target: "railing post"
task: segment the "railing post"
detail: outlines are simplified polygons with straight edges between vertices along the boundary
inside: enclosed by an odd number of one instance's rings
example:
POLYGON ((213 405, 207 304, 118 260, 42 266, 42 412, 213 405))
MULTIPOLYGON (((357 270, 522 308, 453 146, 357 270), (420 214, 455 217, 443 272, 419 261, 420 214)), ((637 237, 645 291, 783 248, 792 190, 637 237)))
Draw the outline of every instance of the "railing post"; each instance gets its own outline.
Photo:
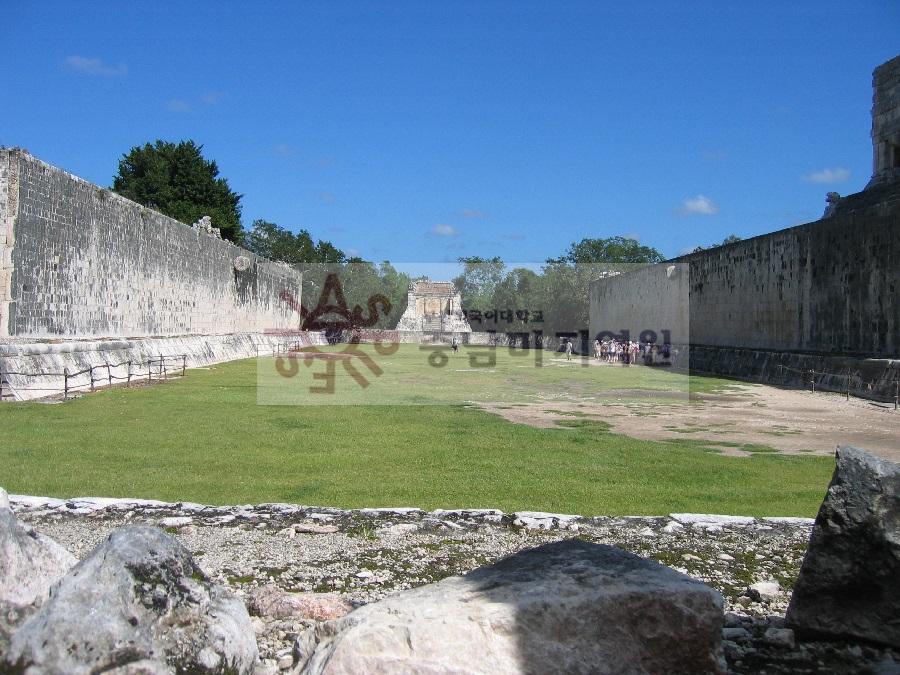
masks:
POLYGON ((3 398, 3 383, 4 375, 2 371, 0 371, 0 402, 2 402, 3 398))
POLYGON ((152 381, 152 358, 149 358, 147 363, 148 367, 148 383, 149 385, 152 381))
POLYGON ((811 389, 812 393, 815 393, 815 371, 811 369, 810 369, 809 373, 810 375, 810 379, 811 389))
POLYGON ((92 393, 95 392, 94 376, 93 371, 93 366, 90 366, 88 372, 89 372, 90 380, 90 390, 92 393))
POLYGON ((847 381, 846 388, 846 400, 849 401, 850 397, 850 371, 848 367, 846 383, 847 381))
POLYGON ((111 389, 112 385, 112 380, 110 366, 108 362, 106 362, 107 373, 108 385, 111 389))
POLYGON ((894 381, 894 396, 895 410, 899 409, 898 408, 898 399, 900 399, 900 381, 894 381))
POLYGON ((128 368, 126 384, 126 388, 130 388, 131 373, 131 369, 132 363, 130 360, 127 362, 128 368))
POLYGON ((184 377, 186 373, 186 361, 187 355, 183 353, 182 358, 183 362, 182 377, 184 377))
POLYGON ((69 374, 68 367, 64 367, 64 400, 67 400, 68 396, 68 382, 69 374))

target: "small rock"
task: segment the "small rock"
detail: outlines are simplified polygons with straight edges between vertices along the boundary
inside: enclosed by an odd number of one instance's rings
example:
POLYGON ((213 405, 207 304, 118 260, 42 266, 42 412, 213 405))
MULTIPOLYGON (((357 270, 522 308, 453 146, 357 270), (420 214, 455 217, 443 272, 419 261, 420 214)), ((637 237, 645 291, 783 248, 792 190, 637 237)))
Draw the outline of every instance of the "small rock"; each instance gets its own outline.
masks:
POLYGON ((734 557, 726 553, 720 553, 722 554, 718 554, 717 558, 720 560, 730 562, 735 560, 734 557))
POLYGON ((795 647, 795 640, 794 631, 790 629, 773 627, 768 629, 763 636, 763 641, 767 644, 774 646, 792 649, 795 647))
POLYGON ((737 614, 732 612, 725 612, 724 619, 723 623, 725 628, 732 628, 741 627, 742 623, 741 617, 737 614))
MULTIPOLYGON (((249 603, 250 610, 259 617, 323 621, 341 617, 353 609, 352 605, 341 596, 325 593, 289 593, 274 585, 265 585, 250 592, 249 603)), ((296 625, 292 623, 284 627, 292 631, 296 625)))
POLYGON ((730 627, 726 628, 723 628, 722 635, 723 639, 736 642, 741 641, 748 641, 752 639, 751 633, 742 627, 730 627))
POLYGON ((191 524, 194 520, 190 517, 166 517, 158 520, 158 526, 162 528, 180 528, 191 524))
POLYGON ((778 599, 781 589, 780 584, 776 581, 764 581, 752 584, 746 591, 746 595, 756 602, 772 602, 778 599))

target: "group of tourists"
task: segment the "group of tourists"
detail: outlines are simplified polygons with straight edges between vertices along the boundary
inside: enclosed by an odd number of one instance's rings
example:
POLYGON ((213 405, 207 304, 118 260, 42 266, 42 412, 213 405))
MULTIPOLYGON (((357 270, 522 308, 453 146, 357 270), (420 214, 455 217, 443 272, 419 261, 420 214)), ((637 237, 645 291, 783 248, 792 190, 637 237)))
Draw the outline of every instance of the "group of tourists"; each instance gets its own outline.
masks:
POLYGON ((620 341, 613 339, 601 341, 594 340, 594 358, 611 363, 621 363, 625 365, 636 364, 642 362, 646 365, 660 365, 664 364, 674 366, 679 352, 679 348, 674 348, 668 343, 659 345, 648 342, 644 344, 636 341, 620 341))

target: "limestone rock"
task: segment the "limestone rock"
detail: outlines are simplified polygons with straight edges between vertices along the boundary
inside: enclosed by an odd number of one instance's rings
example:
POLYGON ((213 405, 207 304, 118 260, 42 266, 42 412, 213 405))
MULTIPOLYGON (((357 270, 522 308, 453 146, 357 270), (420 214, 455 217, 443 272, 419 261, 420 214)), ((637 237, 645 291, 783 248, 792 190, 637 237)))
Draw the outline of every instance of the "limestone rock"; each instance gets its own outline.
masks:
POLYGON ((900 467, 852 446, 842 446, 837 449, 835 472, 819 512, 786 616, 786 624, 800 635, 834 638, 860 638, 900 648, 900 583, 900 467))
POLYGON ((467 574, 397 594, 310 629, 299 636, 295 645, 295 673, 318 674, 359 673, 529 673, 569 672, 616 673, 623 672, 722 673, 725 669, 721 646, 722 598, 716 591, 676 571, 615 548, 578 540, 566 540, 540 546, 467 574))
POLYGON ((166 672, 166 668, 195 673, 251 673, 258 659, 257 644, 244 604, 224 589, 207 581, 188 553, 176 540, 154 527, 128 526, 118 529, 81 562, 54 588, 49 600, 13 634, 9 650, 0 664, 0 671, 79 674, 91 672, 144 673, 166 672))
MULTIPOLYGON (((0 602, 24 605, 42 601, 49 593, 51 585, 63 577, 77 562, 76 558, 53 540, 38 533, 30 526, 20 522, 10 509, 0 507, 0 602)), ((5 490, 1 490, 0 504, 8 502, 5 490)))
POLYGON ((324 593, 289 593, 274 585, 266 585, 253 590, 250 595, 249 605, 252 612, 261 617, 285 619, 295 618, 322 621, 338 618, 353 610, 353 605, 339 595, 324 593))

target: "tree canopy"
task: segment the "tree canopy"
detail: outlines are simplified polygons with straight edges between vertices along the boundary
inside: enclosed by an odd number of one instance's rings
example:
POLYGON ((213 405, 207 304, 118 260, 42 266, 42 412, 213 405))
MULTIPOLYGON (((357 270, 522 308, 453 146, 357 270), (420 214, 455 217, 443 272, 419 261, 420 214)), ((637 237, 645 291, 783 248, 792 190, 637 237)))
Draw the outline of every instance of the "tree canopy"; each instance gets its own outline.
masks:
POLYGON ((201 152, 203 148, 190 140, 177 144, 158 140, 153 144, 133 147, 119 162, 118 173, 113 179, 112 191, 187 224, 192 224, 204 216, 210 216, 213 226, 219 228, 223 237, 239 243, 242 237, 240 195, 232 191, 224 178, 217 178, 219 171, 215 162, 204 159, 201 152))
MULTIPOLYGON (((253 253, 272 260, 291 264, 308 263, 339 263, 348 262, 345 253, 329 242, 320 240, 316 244, 308 231, 302 228, 296 235, 274 223, 259 219, 253 222, 252 229, 244 234, 243 246, 253 253)), ((357 258, 352 262, 360 262, 357 258)))
POLYGON ((562 258, 548 260, 548 263, 572 263, 576 264, 591 263, 611 263, 615 264, 630 263, 655 263, 662 262, 666 258, 654 248, 642 245, 636 239, 617 236, 607 238, 585 238, 569 247, 562 258))

